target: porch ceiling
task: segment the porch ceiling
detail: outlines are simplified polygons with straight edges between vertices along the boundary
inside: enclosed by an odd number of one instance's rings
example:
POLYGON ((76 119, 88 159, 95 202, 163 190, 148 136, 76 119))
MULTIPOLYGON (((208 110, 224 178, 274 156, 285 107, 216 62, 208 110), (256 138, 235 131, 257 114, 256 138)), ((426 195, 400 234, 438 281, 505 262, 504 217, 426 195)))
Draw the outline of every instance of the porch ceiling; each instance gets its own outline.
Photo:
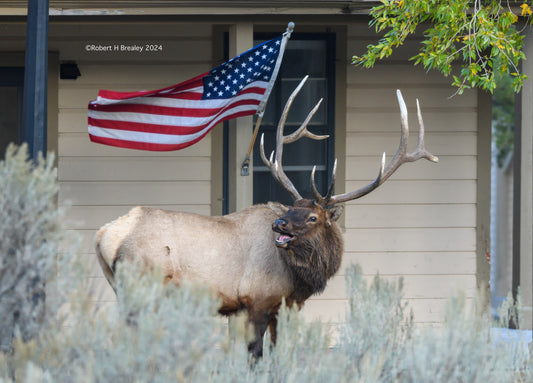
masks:
MULTIPOLYGON (((198 0, 193 2, 182 0, 155 0, 151 1, 139 0, 82 0, 78 1, 58 0, 49 0, 50 15, 74 15, 78 16, 111 15, 145 15, 168 14, 230 14, 234 15, 243 14, 299 14, 303 15, 314 14, 355 14, 367 13, 369 9, 381 2, 372 0, 307 0, 303 1, 291 0, 239 0, 235 1, 219 0, 198 0)), ((26 15, 27 0, 4 0, 0 6, 0 15, 26 15)))

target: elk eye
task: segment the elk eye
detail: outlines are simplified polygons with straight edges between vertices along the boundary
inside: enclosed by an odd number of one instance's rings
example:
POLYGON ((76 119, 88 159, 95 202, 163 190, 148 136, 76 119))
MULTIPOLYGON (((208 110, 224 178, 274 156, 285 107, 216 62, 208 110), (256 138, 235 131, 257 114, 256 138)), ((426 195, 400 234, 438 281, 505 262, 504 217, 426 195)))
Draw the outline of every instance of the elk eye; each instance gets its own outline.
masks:
POLYGON ((317 217, 315 216, 311 216, 308 218, 308 222, 315 222, 317 221, 317 217))

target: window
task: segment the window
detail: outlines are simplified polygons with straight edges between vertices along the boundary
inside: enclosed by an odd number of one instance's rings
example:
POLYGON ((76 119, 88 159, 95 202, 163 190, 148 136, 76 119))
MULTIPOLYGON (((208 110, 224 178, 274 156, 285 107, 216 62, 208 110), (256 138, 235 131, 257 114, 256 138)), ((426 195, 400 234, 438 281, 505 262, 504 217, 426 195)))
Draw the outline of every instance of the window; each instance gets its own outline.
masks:
POLYGON ((13 142, 20 145, 22 139, 22 109, 23 93, 24 69, 17 67, 0 67, 0 158, 4 159, 5 151, 9 143, 13 142))
MULTIPOLYGON (((294 89, 305 75, 309 75, 309 79, 295 100, 289 113, 285 126, 284 135, 295 131, 321 97, 324 101, 307 127, 311 132, 322 135, 329 134, 329 139, 319 141, 303 138, 294 143, 285 145, 283 157, 283 169, 303 197, 312 197, 310 182, 310 176, 313 166, 317 166, 315 177, 317 188, 322 194, 326 193, 330 180, 334 157, 334 34, 300 34, 294 33, 288 43, 276 82, 268 101, 259 134, 265 133, 265 152, 268 157, 275 146, 275 132, 286 101, 294 89)), ((263 163, 260 157, 259 137, 254 146, 254 203, 261 203, 269 201, 277 201, 292 205, 292 198, 271 176, 269 170, 263 163)), ((272 37, 257 35, 255 45, 272 37)))

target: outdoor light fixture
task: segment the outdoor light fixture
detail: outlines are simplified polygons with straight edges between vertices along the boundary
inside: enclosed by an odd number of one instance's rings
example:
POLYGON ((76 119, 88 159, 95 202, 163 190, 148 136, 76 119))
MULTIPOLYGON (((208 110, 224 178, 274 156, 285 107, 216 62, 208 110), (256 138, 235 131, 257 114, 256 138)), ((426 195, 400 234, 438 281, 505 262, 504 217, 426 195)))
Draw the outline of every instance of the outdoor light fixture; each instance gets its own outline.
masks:
POLYGON ((68 62, 64 63, 60 63, 60 79, 69 79, 74 80, 78 78, 81 74, 77 65, 75 62, 68 62))

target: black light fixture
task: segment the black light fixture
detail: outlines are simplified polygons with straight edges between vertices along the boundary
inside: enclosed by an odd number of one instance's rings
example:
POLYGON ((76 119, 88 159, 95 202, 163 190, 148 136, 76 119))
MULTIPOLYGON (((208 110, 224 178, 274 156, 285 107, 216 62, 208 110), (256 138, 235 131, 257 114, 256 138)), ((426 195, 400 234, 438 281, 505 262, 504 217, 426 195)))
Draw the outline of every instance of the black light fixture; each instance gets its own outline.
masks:
POLYGON ((74 80, 78 78, 81 74, 77 65, 75 62, 65 62, 60 64, 60 79, 67 79, 74 80))

